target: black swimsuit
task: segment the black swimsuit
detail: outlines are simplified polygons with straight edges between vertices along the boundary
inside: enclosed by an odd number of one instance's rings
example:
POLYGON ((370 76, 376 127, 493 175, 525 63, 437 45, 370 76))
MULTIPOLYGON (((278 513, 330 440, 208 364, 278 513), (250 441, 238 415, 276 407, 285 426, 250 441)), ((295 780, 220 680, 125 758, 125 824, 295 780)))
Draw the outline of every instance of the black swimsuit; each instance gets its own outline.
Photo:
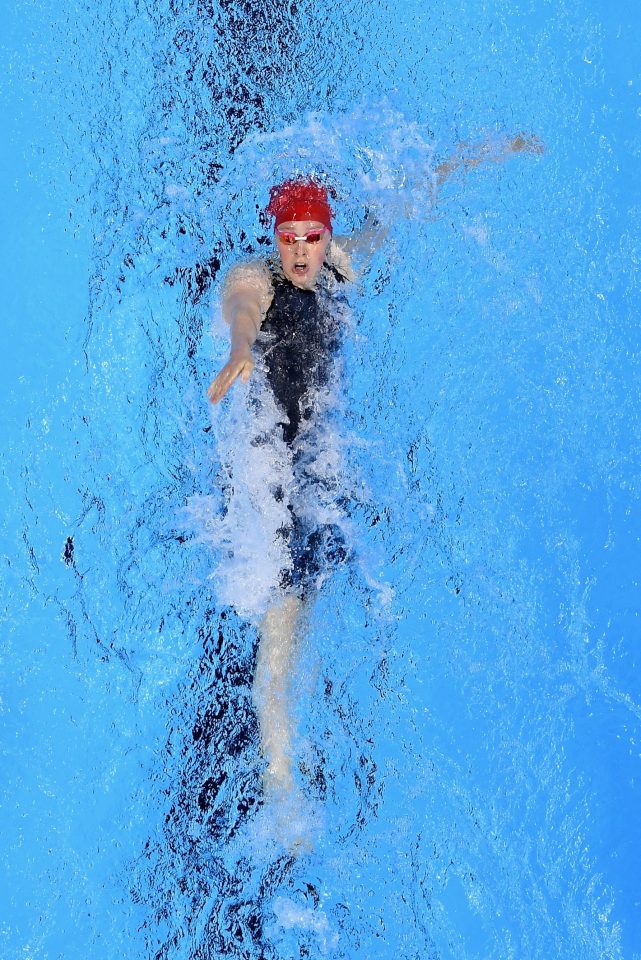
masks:
POLYGON ((276 400, 288 418, 288 422, 282 422, 284 439, 288 445, 292 444, 299 432, 302 423, 310 420, 314 399, 320 388, 327 385, 340 342, 340 328, 338 319, 331 311, 321 306, 317 292, 298 288, 282 275, 273 274, 274 297, 260 329, 265 338, 261 345, 262 364, 276 400))
MULTIPOLYGON (((274 296, 261 327, 261 335, 256 345, 259 365, 263 368, 274 397, 285 416, 281 422, 283 438, 293 452, 294 472, 301 462, 301 450, 296 448, 295 441, 306 427, 310 426, 320 391, 328 385, 341 340, 341 323, 331 306, 332 296, 321 287, 320 291, 299 289, 276 270, 272 269, 274 296)), ((303 594, 313 584, 329 561, 340 561, 346 557, 341 535, 334 526, 327 525, 311 527, 297 515, 295 508, 290 503, 291 525, 280 531, 287 543, 292 562, 290 570, 283 571, 280 584, 285 587, 297 586, 303 594)), ((330 278, 341 284, 345 280, 338 272, 328 267, 330 278)), ((278 491, 277 496, 281 500, 284 492, 278 491)))

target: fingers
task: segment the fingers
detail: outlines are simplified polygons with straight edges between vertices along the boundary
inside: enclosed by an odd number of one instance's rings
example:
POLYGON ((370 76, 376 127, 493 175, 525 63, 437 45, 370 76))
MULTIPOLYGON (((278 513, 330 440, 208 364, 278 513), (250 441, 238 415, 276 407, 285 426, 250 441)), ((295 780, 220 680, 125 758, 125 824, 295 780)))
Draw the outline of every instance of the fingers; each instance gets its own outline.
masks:
POLYGON ((529 139, 529 151, 538 155, 542 155, 545 150, 545 145, 543 141, 537 136, 531 136, 529 139))
POLYGON ((542 140, 537 135, 526 135, 521 133, 512 140, 511 147, 513 152, 526 152, 538 155, 542 155, 545 148, 542 140))
POLYGON ((225 367, 216 377, 208 389, 207 394, 212 403, 218 403, 226 394, 238 374, 225 367))
POLYGON ((211 383, 207 390, 207 396, 212 403, 218 403, 224 397, 235 380, 240 376, 243 383, 247 383, 249 379, 254 366, 253 360, 248 359, 238 361, 231 361, 227 363, 211 383))

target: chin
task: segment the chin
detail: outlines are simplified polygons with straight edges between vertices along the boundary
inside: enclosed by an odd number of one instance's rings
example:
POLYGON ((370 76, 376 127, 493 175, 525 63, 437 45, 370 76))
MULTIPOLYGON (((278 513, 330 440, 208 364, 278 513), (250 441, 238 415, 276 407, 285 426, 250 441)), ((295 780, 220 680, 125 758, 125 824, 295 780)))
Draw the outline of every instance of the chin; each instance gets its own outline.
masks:
POLYGON ((296 286, 303 289, 308 289, 314 286, 318 275, 318 273, 308 273, 303 276, 293 273, 286 274, 291 282, 296 286))

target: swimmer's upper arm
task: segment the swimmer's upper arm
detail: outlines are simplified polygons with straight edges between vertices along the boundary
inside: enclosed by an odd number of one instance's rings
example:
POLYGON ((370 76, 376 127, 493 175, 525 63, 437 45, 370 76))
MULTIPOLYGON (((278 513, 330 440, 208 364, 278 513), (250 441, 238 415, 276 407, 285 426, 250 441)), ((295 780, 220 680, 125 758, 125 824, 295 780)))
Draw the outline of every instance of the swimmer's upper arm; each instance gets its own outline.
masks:
POLYGON ((273 298, 273 288, 268 268, 262 260, 254 260, 245 262, 232 267, 224 281, 222 292, 222 311, 224 320, 229 324, 233 323, 239 312, 245 311, 251 315, 258 331, 273 298))
POLYGON ((331 242, 329 249, 329 253, 328 260, 346 280, 353 282, 356 278, 356 274, 350 253, 347 248, 346 238, 340 237, 335 237, 331 242))
POLYGON ((388 232, 388 226, 383 225, 372 209, 366 211, 365 219, 362 226, 347 237, 337 237, 335 242, 341 248, 341 252, 348 258, 352 275, 348 279, 354 279, 354 271, 351 265, 351 256, 356 255, 362 262, 362 269, 366 267, 369 261, 383 243, 388 232))

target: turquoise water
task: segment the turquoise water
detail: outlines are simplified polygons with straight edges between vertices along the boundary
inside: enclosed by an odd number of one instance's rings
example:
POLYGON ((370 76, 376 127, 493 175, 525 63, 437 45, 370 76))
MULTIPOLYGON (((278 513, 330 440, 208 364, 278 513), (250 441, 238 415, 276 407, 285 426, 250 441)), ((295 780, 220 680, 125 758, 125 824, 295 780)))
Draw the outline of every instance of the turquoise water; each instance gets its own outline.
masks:
POLYGON ((417 3, 254 4, 212 3, 10 4, 2 42, 4 388, 2 701, 2 951, 9 958, 141 957, 632 958, 641 955, 639 896, 639 463, 639 186, 641 80, 635 50, 639 13, 630 5, 417 3), (300 664, 300 781, 316 826, 314 850, 295 859, 272 841, 260 807, 258 743, 249 694, 255 631, 218 599, 210 574, 218 559, 185 522, 185 505, 216 493, 220 458, 204 392, 224 345, 214 324, 219 278, 227 265, 262 247, 266 232, 256 213, 274 179, 293 165, 321 167, 339 185, 338 230, 349 231, 372 203, 392 222, 389 238, 352 295, 340 427, 349 474, 359 486, 350 509, 359 562, 340 570, 319 596, 300 664), (432 167, 461 143, 523 130, 540 135, 547 152, 480 169, 445 186, 436 208, 429 203, 432 167))

